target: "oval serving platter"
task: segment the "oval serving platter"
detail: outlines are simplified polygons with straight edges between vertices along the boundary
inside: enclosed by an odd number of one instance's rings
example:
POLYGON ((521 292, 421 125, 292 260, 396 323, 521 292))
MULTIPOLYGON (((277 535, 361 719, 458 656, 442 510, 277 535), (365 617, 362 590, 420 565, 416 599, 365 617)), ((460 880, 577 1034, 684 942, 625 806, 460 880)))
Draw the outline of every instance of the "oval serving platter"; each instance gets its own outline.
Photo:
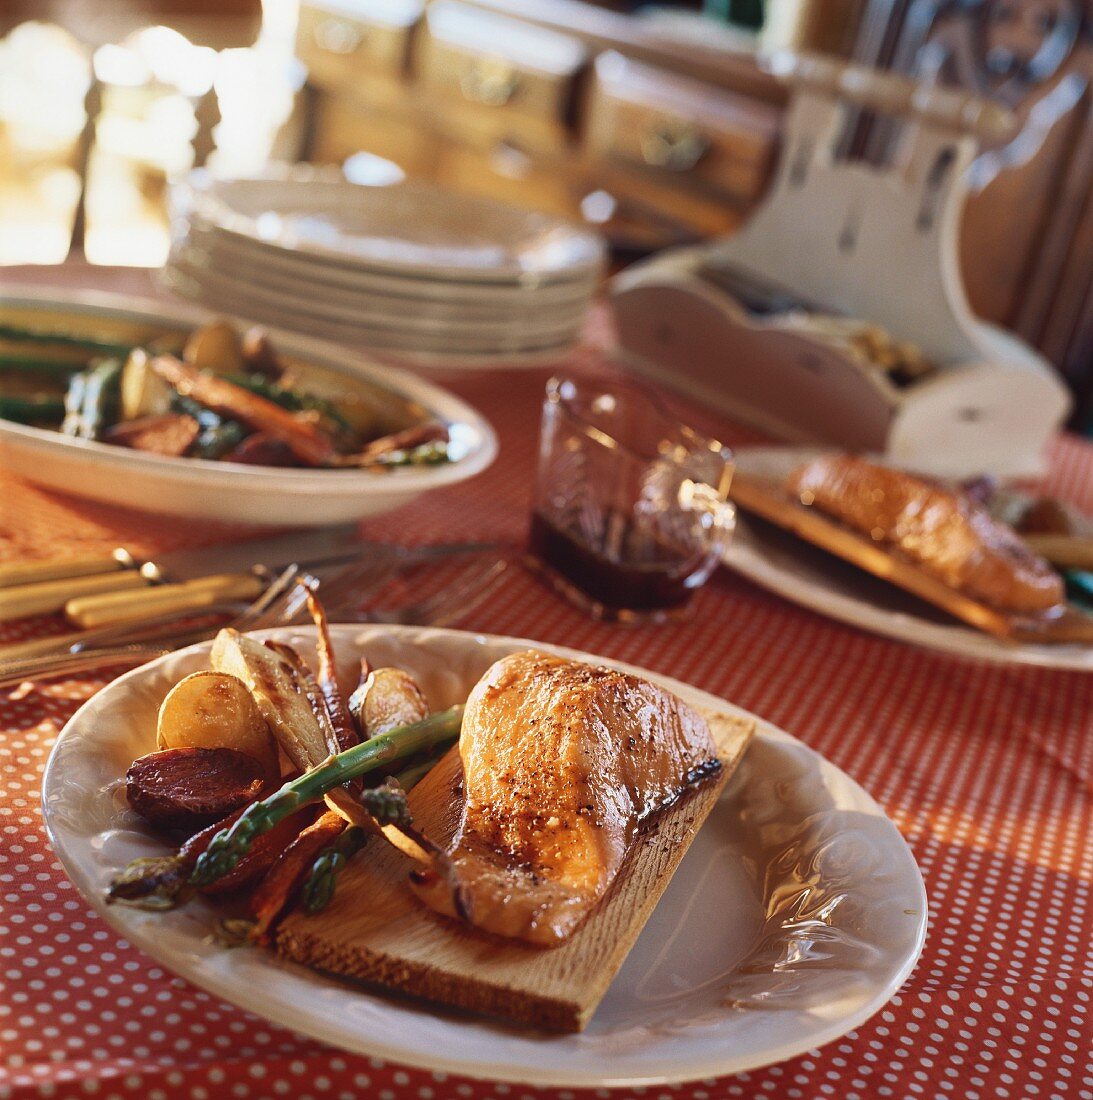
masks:
MULTIPOLYGON (((0 419, 0 462, 5 470, 47 488, 117 505, 204 520, 302 527, 340 523, 386 512, 409 502, 423 492, 463 481, 487 468, 497 454, 497 439, 489 423, 466 403, 439 386, 330 343, 269 328, 270 340, 318 392, 335 392, 349 380, 398 402, 417 406, 449 427, 454 460, 443 465, 385 471, 278 468, 163 456, 73 437, 0 419)), ((71 292, 62 297, 14 289, 0 298, 0 322, 140 339, 151 333, 186 331, 216 315, 196 308, 94 292, 71 292)), ((249 322, 228 316, 245 330, 249 322)))

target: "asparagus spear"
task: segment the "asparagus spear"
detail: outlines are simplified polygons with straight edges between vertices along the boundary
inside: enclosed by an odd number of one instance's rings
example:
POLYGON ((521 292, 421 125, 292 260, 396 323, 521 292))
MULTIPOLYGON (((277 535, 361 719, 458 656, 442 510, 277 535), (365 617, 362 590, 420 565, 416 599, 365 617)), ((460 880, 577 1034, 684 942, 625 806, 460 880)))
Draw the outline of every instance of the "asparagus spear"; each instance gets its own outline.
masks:
MULTIPOLYGON (((228 873, 245 854, 255 839, 302 806, 318 801, 328 793, 360 775, 418 751, 458 737, 464 707, 460 705, 430 716, 420 722, 399 728, 348 749, 286 784, 271 796, 250 806, 231 828, 217 834, 200 857, 190 877, 191 886, 206 886, 228 873)), ((377 805, 368 810, 399 812, 398 805, 377 805)), ((378 821, 384 825, 393 819, 378 821)))
POLYGON ((333 898, 338 874, 346 864, 365 844, 369 834, 360 826, 350 825, 315 859, 302 888, 302 907, 306 913, 313 915, 323 910, 333 898))
POLYGON ((140 858, 132 861, 111 881, 107 894, 107 901, 129 904, 139 908, 162 910, 171 909, 186 899, 189 893, 188 878, 198 857, 215 835, 235 822, 244 810, 238 809, 221 822, 207 827, 188 839, 176 854, 169 856, 140 858))
POLYGON ((96 362, 89 370, 72 378, 65 402, 66 416, 61 430, 64 434, 86 439, 97 439, 103 430, 113 424, 118 416, 120 400, 120 385, 123 361, 119 359, 105 359, 96 362))
POLYGON ((338 431, 353 434, 353 428, 332 402, 322 397, 282 385, 259 373, 241 374, 232 373, 222 376, 227 380, 292 412, 313 411, 330 421, 338 431))
POLYGON ((151 363, 152 369, 182 394, 226 417, 237 420, 254 430, 262 432, 286 444, 303 463, 310 466, 330 466, 337 453, 333 440, 327 433, 271 401, 224 379, 197 370, 188 364, 169 356, 157 356, 151 363))
MULTIPOLYGON (((302 901, 304 910, 313 915, 325 908, 333 898, 338 875, 347 863, 363 846, 369 835, 365 829, 356 825, 349 825, 338 838, 319 854, 313 863, 302 888, 302 901)), ((436 764, 443 752, 435 751, 419 762, 413 763, 401 770, 395 778, 399 787, 408 793, 436 764)), ((384 788, 369 788, 362 801, 368 807, 370 798, 378 795, 384 788)))
POLYGON ((1073 602, 1087 608, 1093 609, 1093 571, 1085 570, 1071 569, 1065 571, 1063 575, 1068 595, 1073 602))
POLYGON ((8 353, 0 353, 0 370, 14 372, 65 378, 86 368, 86 363, 72 360, 58 359, 41 359, 32 357, 25 353, 14 354, 8 353))
POLYGON ((23 343, 42 343, 63 346, 85 348, 96 354, 127 356, 134 346, 130 343, 122 343, 84 336, 63 330, 41 330, 27 329, 7 324, 0 324, 0 338, 23 343))
POLYGON ((88 376, 86 372, 81 372, 74 375, 70 380, 64 402, 65 415, 61 430, 64 435, 78 435, 82 417, 81 413, 85 397, 88 376))
POLYGON ((176 394, 171 403, 171 411, 186 413, 196 419, 202 430, 190 451, 193 457, 214 460, 219 459, 236 448, 249 433, 249 429, 236 421, 222 417, 189 398, 176 394))
POLYGON ((64 414, 64 399, 48 394, 26 395, 10 395, 0 394, 0 418, 28 424, 37 424, 45 421, 60 422, 64 414))
POLYGON ((83 437, 97 439, 103 430, 109 427, 117 420, 120 410, 120 384, 124 359, 107 359, 95 364, 88 378, 83 411, 84 430, 83 437))

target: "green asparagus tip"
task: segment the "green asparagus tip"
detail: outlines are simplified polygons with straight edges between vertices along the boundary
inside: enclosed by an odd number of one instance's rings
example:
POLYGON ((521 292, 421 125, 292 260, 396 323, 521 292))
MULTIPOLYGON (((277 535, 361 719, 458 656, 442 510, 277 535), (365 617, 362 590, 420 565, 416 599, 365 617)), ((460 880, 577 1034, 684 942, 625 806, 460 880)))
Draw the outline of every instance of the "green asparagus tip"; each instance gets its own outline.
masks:
POLYGON ((380 826, 395 825, 404 829, 413 823, 406 797, 406 792, 390 777, 382 786, 365 789, 360 796, 360 802, 380 826))
POLYGON ((248 851, 257 837, 272 828, 275 824, 301 805, 297 800, 293 800, 296 804, 279 816, 273 817, 277 812, 277 800, 285 791, 284 787, 269 798, 255 804, 230 827, 217 833, 197 861, 189 879, 190 886, 199 888, 210 885, 231 872, 248 851))
POLYGON ((305 912, 313 915, 323 910, 333 898, 338 874, 353 855, 363 847, 368 837, 363 828, 353 825, 346 828, 316 859, 311 868, 302 888, 302 902, 305 912))
MULTIPOLYGON (((198 860, 189 878, 189 885, 199 888, 210 885, 230 872, 250 849, 257 837, 270 830, 291 813, 322 798, 332 790, 359 776, 420 751, 458 738, 464 707, 458 706, 432 715, 419 722, 400 727, 344 751, 286 784, 271 796, 253 804, 229 829, 218 831, 198 860)), ((388 787, 386 811, 399 813, 397 803, 388 787)), ((405 794, 399 791, 405 806, 405 794)))
POLYGON ((129 863, 112 881, 107 891, 107 901, 153 911, 162 911, 174 908, 186 899, 190 893, 185 872, 184 861, 177 856, 139 858, 129 863))

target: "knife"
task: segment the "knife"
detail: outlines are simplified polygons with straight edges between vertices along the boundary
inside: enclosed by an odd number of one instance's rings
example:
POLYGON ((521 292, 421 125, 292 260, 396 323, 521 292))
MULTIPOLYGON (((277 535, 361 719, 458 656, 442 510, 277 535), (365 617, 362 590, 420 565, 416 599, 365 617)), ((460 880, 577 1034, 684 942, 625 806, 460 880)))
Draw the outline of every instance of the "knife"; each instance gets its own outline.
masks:
POLYGON ((96 624, 208 605, 210 592, 215 592, 218 601, 252 598, 270 574, 293 562, 310 568, 352 560, 365 552, 370 544, 358 540, 356 523, 333 527, 217 544, 197 549, 167 552, 144 561, 122 549, 110 554, 67 562, 13 563, 6 575, 20 578, 18 583, 5 585, 0 575, 0 622, 25 616, 60 611, 73 602, 78 626, 86 619, 96 624), (103 566, 101 573, 86 572, 93 561, 103 566))
POLYGON ((77 559, 22 562, 0 562, 0 589, 58 580, 110 573, 133 567, 137 564, 131 554, 121 547, 108 554, 91 556, 77 559))
MULTIPOLYGON (((149 611, 139 621, 119 622, 73 633, 22 641, 0 646, 0 685, 15 682, 21 677, 39 674, 43 671, 28 664, 32 659, 70 657, 91 645, 90 657, 100 646, 159 639, 165 626, 178 624, 178 612, 149 611)), ((353 529, 343 536, 332 531, 321 547, 327 552, 316 556, 288 555, 288 562, 316 572, 328 566, 357 562, 367 556, 370 560, 420 563, 435 562, 462 555, 501 551, 503 546, 495 542, 461 542, 408 547, 390 543, 357 540, 353 529)), ((274 539, 204 548, 200 551, 184 551, 180 569, 204 567, 210 564, 205 555, 236 548, 254 550, 264 545, 280 553, 269 554, 267 558, 283 556, 293 543, 274 539)), ((311 540, 295 549, 315 550, 315 542, 311 540)), ((159 556, 160 562, 175 562, 176 554, 159 556)), ((193 640, 213 636, 204 627, 193 640)), ((204 619, 222 611, 222 607, 209 610, 204 619)), ((201 616, 200 606, 184 609, 201 616)), ((173 644, 186 644, 173 637, 173 644)), ((250 560, 249 554, 241 560, 250 560)))

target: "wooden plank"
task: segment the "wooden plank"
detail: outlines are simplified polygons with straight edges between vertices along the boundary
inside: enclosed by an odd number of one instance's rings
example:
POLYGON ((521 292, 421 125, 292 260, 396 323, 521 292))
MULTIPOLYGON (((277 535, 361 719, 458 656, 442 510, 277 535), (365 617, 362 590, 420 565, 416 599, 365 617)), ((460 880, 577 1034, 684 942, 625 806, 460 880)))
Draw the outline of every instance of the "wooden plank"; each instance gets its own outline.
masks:
MULTIPOLYGON (((373 841, 344 874, 331 907, 317 916, 291 915, 278 930, 277 948, 284 956, 334 974, 363 981, 453 1007, 550 1030, 579 1032, 588 1022, 667 885, 692 840, 713 807, 754 734, 754 721, 707 713, 723 765, 721 772, 670 807, 640 836, 607 896, 576 933, 558 948, 545 948, 494 937, 441 916, 419 903, 406 884, 408 861, 392 848, 373 841)), ((458 826, 461 804, 461 764, 454 748, 410 794, 415 821, 429 836, 446 845, 458 826)))
POLYGON ((887 547, 873 542, 791 498, 780 484, 735 472, 730 489, 730 497, 742 507, 785 529, 807 541, 913 593, 964 621, 1000 638, 1009 638, 1014 630, 1010 618, 962 594, 908 562, 896 558, 887 547))
POLYGON ((1069 607, 1056 617, 1033 618, 1006 614, 977 601, 952 588, 914 564, 895 555, 889 547, 872 541, 791 497, 779 482, 747 475, 736 471, 730 489, 730 496, 740 507, 769 521, 810 543, 896 585, 967 623, 1005 641, 1056 644, 1093 643, 1093 619, 1069 607))

